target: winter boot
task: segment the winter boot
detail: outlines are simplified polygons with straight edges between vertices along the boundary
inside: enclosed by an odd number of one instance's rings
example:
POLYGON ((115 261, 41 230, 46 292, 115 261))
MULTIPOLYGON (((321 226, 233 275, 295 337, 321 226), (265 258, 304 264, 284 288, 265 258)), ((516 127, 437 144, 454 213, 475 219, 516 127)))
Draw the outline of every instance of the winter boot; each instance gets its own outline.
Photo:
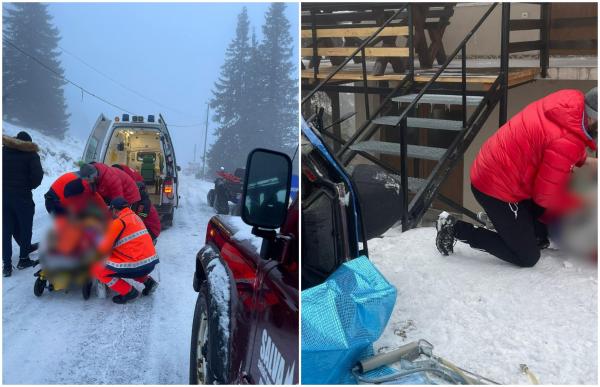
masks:
POLYGON ((539 249, 542 250, 546 249, 550 246, 550 242, 548 238, 546 237, 537 237, 537 244, 539 249))
POLYGON ((127 294, 123 295, 118 295, 113 297, 113 302, 119 304, 124 304, 129 301, 133 300, 138 297, 139 293, 133 286, 130 291, 127 294))
POLYGON ((3 277, 10 277, 12 274, 12 264, 4 264, 3 267, 3 277))
POLYGON ((29 253, 31 253, 37 251, 39 247, 39 242, 38 242, 31 244, 29 249, 29 253))
POLYGON ((151 277, 149 275, 148 277, 144 282, 144 288, 142 291, 142 295, 145 296, 151 295, 156 289, 158 286, 160 284, 151 277))
POLYGON ((436 246, 438 250, 442 255, 447 256, 453 253, 453 248, 455 243, 455 239, 454 226, 456 222, 456 218, 450 214, 446 212, 442 212, 439 216, 437 223, 437 227, 436 246))
POLYGON ((24 258, 20 258, 18 263, 17 265, 17 269, 21 270, 25 269, 29 267, 32 267, 38 264, 38 261, 34 261, 29 258, 30 257, 26 257, 24 258))

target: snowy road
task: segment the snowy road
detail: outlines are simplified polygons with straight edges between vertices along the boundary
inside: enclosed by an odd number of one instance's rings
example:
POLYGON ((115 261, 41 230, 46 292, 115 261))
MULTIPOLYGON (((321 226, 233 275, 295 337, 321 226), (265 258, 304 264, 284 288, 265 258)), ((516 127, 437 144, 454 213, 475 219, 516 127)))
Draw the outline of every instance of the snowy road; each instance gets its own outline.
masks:
POLYGON ((597 266, 585 261, 561 257, 559 251, 543 251, 541 261, 532 269, 517 268, 459 242, 455 247, 455 255, 443 258, 434 247, 435 230, 431 228, 419 228, 402 234, 396 229, 389 230, 382 238, 369 241, 369 255, 388 280, 398 288, 398 297, 391 319, 382 337, 375 345, 376 350, 389 350, 411 341, 425 338, 435 346, 434 352, 460 366, 504 384, 530 384, 529 379, 519 371, 519 364, 526 363, 542 384, 597 384, 597 266))
MULTIPOLYGON (((88 301, 83 300, 80 292, 62 293, 45 293, 38 299, 33 294, 34 270, 15 271, 13 276, 3 281, 3 384, 187 384, 191 327, 196 295, 192 288, 195 254, 203 245, 207 221, 215 213, 206 203, 206 194, 211 184, 186 176, 180 176, 180 205, 175 214, 174 225, 160 235, 157 247, 161 262, 157 268, 160 286, 152 297, 143 297, 128 305, 116 305, 109 298, 101 299, 94 296, 88 301)), ((36 208, 34 240, 39 240, 49 224, 40 197, 47 189, 42 187, 35 192, 36 208)), ((46 176, 44 184, 51 184, 46 176)))

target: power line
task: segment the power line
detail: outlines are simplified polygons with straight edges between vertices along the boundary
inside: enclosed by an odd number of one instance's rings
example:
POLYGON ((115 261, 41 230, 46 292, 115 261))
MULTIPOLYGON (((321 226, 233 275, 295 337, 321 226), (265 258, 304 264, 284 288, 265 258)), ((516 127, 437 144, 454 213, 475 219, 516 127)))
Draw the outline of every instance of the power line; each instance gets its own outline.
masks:
MULTIPOLYGON (((35 56, 28 53, 13 43, 10 39, 3 35, 3 41, 27 57, 34 61, 66 82, 81 90, 82 93, 85 93, 117 109, 128 113, 134 115, 131 111, 113 103, 106 99, 101 97, 85 88, 84 87, 60 74, 35 56)), ((127 90, 158 105, 170 110, 176 111, 182 114, 186 114, 176 109, 170 108, 141 94, 109 76, 91 65, 62 47, 58 46, 62 51, 72 56, 91 69, 127 90)), ((194 123, 190 124, 171 124, 170 127, 197 127, 202 125, 202 123, 194 123)))
POLYGON ((133 115, 131 111, 113 103, 104 98, 99 96, 73 81, 60 74, 49 66, 34 56, 30 54, 23 50, 12 42, 7 37, 3 36, 3 41, 27 57, 34 61, 47 70, 54 74, 61 79, 66 82, 78 88, 81 92, 86 94, 122 111, 126 112, 133 115))
POLYGON ((146 96, 131 88, 98 69, 93 66, 84 60, 68 50, 58 45, 58 48, 65 53, 71 56, 84 65, 90 69, 104 77, 114 83, 126 90, 142 98, 155 104, 156 105, 175 112, 186 115, 186 113, 174 108, 165 105, 151 98, 146 96))

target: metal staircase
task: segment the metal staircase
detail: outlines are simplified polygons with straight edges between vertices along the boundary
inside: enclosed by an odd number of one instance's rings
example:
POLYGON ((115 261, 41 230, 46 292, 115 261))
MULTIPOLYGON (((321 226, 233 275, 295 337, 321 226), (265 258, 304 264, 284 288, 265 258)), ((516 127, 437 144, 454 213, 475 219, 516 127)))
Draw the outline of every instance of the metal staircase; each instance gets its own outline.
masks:
MULTIPOLYGON (((501 3, 502 21, 500 67, 486 74, 467 68, 467 43, 499 4, 492 4, 450 55, 446 55, 442 46, 433 51, 424 46, 423 27, 432 20, 430 12, 438 16, 440 25, 431 25, 432 46, 440 44, 442 31, 448 24, 453 11, 448 9, 448 3, 419 5, 419 21, 414 18, 416 5, 408 3, 362 4, 322 4, 312 3, 306 10, 303 3, 302 36, 310 44, 302 52, 304 56, 310 56, 310 63, 303 67, 303 110, 307 119, 310 115, 309 102, 319 90, 330 94, 348 92, 364 95, 366 119, 349 138, 344 139, 341 135, 330 130, 321 130, 321 134, 334 142, 337 157, 344 166, 348 166, 359 155, 395 175, 401 182, 403 202, 402 224, 404 231, 416 227, 433 201, 437 199, 478 222, 476 215, 439 192, 441 185, 454 167, 460 160, 496 105, 500 104, 500 126, 507 120, 507 93, 509 87, 533 80, 539 69, 527 72, 509 71, 508 62, 510 52, 534 49, 540 51, 540 68, 543 76, 548 65, 547 52, 547 20, 541 19, 528 24, 516 23, 511 29, 510 16, 510 3, 501 3), (450 145, 444 148, 420 143, 414 134, 420 131, 444 133, 452 137, 450 145), (430 106, 445 105, 460 111, 460 120, 423 116, 421 106, 430 106), (510 42, 509 31, 521 29, 540 29, 541 40, 533 42, 510 42), (419 55, 433 54, 440 65, 434 68, 430 57, 420 61, 420 68, 415 68, 415 43, 420 44, 419 55), (428 176, 417 176, 420 162, 436 162, 428 176), (406 47, 393 47, 392 33, 400 33, 407 38, 406 47), (375 111, 371 112, 369 95, 380 95, 381 101, 375 111), (318 45, 340 45, 341 40, 334 42, 325 38, 344 38, 342 48, 324 48, 318 45), (332 66, 323 66, 321 56, 344 55, 330 58, 332 66), (460 53, 460 68, 450 66, 460 53), (387 133, 392 139, 381 139, 383 133, 387 133), (391 63, 392 71, 386 71, 386 63, 391 63), (410 158, 414 171, 407 170, 410 158), (369 72, 368 60, 375 61, 369 72), (359 69, 346 69, 358 65, 359 69)), ((542 16, 549 14, 542 9, 542 16)))

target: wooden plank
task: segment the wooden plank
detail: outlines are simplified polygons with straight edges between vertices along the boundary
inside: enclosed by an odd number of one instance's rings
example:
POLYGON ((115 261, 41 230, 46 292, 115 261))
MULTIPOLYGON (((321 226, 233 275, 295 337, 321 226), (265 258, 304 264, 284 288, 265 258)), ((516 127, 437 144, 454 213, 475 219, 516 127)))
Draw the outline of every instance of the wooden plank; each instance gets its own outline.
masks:
MULTIPOLYGON (((370 57, 408 57, 409 53, 409 49, 405 47, 367 47, 365 50, 365 54, 370 57)), ((321 56, 346 57, 351 55, 356 49, 355 47, 319 47, 317 50, 317 55, 321 56)), ((313 55, 313 48, 301 48, 301 55, 304 57, 309 57, 313 55)), ((360 51, 356 56, 361 56, 360 51)))
POLYGON ((579 49, 584 50, 592 50, 597 48, 597 39, 593 39, 589 40, 550 40, 550 49, 566 49, 575 50, 579 49))
MULTIPOLYGON (((362 71, 340 71, 331 79, 335 80, 362 81, 362 71)), ((376 76, 369 74, 366 79, 376 81, 382 80, 389 81, 398 81, 404 79, 405 75, 403 74, 395 74, 385 74, 380 76, 376 76)), ((301 74, 302 78, 314 78, 314 74, 312 69, 308 70, 302 70, 301 74)), ((317 74, 317 79, 323 79, 327 77, 330 71, 322 71, 317 74)))
MULTIPOLYGON (((360 28, 343 28, 321 29, 317 29, 317 38, 329 38, 356 37, 369 37, 378 30, 378 27, 364 27, 360 28)), ((408 26, 400 26, 398 27, 385 27, 377 36, 408 36, 408 26)), ((301 38, 312 38, 312 29, 303 29, 301 32, 301 38)))
POLYGON ((544 24, 542 19, 526 19, 524 20, 518 19, 516 20, 510 20, 510 31, 533 30, 537 30, 542 28, 544 24))
POLYGON ((540 39, 536 41, 515 42, 509 43, 508 48, 508 52, 511 53, 530 51, 541 50, 543 47, 543 43, 540 39))
POLYGON ((559 29, 562 28, 587 27, 593 26, 591 27, 597 26, 597 17, 579 17, 575 18, 565 18, 563 19, 559 18, 552 20, 551 24, 551 28, 559 29))
MULTIPOLYGON (((539 68, 527 68, 523 69, 517 69, 509 71, 509 86, 514 86, 534 80, 539 72, 539 68)), ((472 84, 481 84, 489 87, 496 79, 497 76, 492 74, 486 75, 469 74, 467 77, 467 83, 472 84)), ((362 81, 362 71, 340 71, 331 79, 341 81, 362 81)), ((405 74, 392 73, 389 73, 378 76, 369 74, 366 78, 370 81, 400 81, 404 79, 405 74)), ((436 82, 445 83, 459 83, 463 80, 460 75, 442 75, 437 78, 436 82)), ((420 82, 427 82, 433 77, 433 73, 427 74, 415 74, 415 81, 420 82)), ((311 68, 310 70, 302 70, 301 75, 302 79, 311 79, 315 77, 311 68)), ((330 72, 322 70, 317 76, 317 79, 325 79, 330 72)))

